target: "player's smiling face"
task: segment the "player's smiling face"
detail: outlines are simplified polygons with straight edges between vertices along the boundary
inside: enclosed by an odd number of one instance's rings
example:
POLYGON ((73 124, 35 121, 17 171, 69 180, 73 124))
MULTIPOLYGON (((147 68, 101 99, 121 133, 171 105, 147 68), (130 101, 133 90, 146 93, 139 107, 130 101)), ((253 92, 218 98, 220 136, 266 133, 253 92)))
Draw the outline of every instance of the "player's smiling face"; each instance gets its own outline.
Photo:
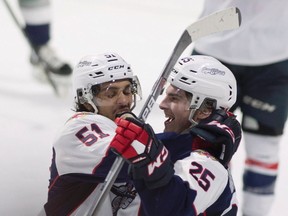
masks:
POLYGON ((128 80, 120 80, 122 81, 118 81, 107 83, 102 84, 101 87, 100 91, 95 98, 98 110, 98 114, 105 116, 114 121, 116 117, 116 115, 125 112, 130 111, 130 108, 133 101, 132 86, 131 82, 128 80))
POLYGON ((190 112, 189 108, 190 102, 186 94, 186 92, 171 85, 166 89, 166 95, 164 99, 162 101, 159 106, 164 112, 165 116, 167 119, 164 123, 165 127, 164 132, 173 132, 180 133, 182 132, 189 127, 190 127, 191 123, 188 119, 190 114, 190 112))

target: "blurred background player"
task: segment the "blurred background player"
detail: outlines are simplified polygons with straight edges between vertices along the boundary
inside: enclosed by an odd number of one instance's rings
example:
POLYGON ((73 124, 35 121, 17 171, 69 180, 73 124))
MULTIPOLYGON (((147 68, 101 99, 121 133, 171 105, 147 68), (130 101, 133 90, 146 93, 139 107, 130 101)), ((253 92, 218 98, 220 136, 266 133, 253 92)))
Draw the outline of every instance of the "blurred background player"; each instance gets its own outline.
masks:
POLYGON ((42 74, 34 74, 39 78, 43 77, 43 63, 44 63, 47 69, 55 79, 60 78, 67 78, 72 72, 70 65, 57 56, 55 51, 51 47, 49 44, 50 39, 51 21, 51 4, 50 0, 18 0, 21 12, 25 23, 24 30, 28 38, 36 53, 32 52, 30 58, 30 62, 34 67, 36 71, 41 70, 42 74))
POLYGON ((242 208, 244 216, 263 216, 268 214, 274 200, 275 186, 278 173, 280 143, 287 118, 288 106, 288 47, 287 43, 288 33, 287 29, 288 23, 288 14, 286 10, 288 7, 288 1, 284 0, 273 0, 269 1, 257 0, 205 0, 203 10, 201 16, 232 6, 236 6, 240 9, 242 16, 242 23, 240 29, 212 35, 196 41, 193 54, 201 54, 213 56, 222 61, 234 74, 236 78, 238 86, 238 98, 233 110, 239 107, 243 115, 242 120, 242 126, 244 133, 245 148, 246 152, 245 169, 243 176, 243 204, 242 208))

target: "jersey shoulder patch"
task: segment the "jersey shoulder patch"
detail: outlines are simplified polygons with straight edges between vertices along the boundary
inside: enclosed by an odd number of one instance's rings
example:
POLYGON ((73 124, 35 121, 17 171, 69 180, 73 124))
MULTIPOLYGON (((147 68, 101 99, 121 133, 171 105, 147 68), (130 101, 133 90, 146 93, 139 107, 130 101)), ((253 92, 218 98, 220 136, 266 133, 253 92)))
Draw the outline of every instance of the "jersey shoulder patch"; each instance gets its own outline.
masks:
POLYGON ((200 154, 198 155, 207 156, 205 157, 210 158, 215 161, 219 161, 217 159, 208 152, 203 150, 197 149, 199 150, 192 151, 194 152, 200 154))

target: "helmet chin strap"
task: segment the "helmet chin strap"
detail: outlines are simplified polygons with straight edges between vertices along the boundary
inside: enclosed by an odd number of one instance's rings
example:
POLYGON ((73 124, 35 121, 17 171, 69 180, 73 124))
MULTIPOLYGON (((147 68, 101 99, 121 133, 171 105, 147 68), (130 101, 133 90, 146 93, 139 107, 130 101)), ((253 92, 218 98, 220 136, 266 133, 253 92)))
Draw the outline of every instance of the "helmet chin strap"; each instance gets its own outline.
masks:
POLYGON ((191 127, 195 126, 199 123, 197 122, 193 119, 195 115, 197 109, 195 107, 194 109, 192 105, 189 109, 191 110, 189 116, 189 120, 191 123, 191 127))
POLYGON ((136 94, 133 94, 133 102, 131 107, 130 110, 131 112, 136 106, 136 94))
POLYGON ((96 106, 95 96, 94 98, 93 96, 92 101, 89 97, 88 102, 93 108, 94 110, 95 115, 96 114, 98 113, 98 108, 96 106))

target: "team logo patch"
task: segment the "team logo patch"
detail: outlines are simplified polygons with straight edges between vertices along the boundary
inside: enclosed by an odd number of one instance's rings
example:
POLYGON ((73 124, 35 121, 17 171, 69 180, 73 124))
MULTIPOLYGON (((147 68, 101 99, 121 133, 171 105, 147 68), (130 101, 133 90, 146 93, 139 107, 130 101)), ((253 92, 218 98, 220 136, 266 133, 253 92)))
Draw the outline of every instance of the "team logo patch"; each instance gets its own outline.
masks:
POLYGON ((198 149, 198 150, 193 151, 198 153, 198 154, 206 156, 207 158, 211 158, 213 160, 217 161, 217 159, 208 152, 203 150, 198 149))
POLYGON ((111 192, 115 195, 115 197, 112 201, 111 206, 112 204, 113 214, 113 215, 117 215, 118 210, 121 209, 126 209, 135 198, 137 194, 137 193, 132 183, 127 183, 127 184, 119 186, 112 185, 114 186, 111 188, 111 192))
POLYGON ((212 68, 204 67, 202 71, 204 74, 219 75, 220 75, 224 76, 225 74, 225 72, 216 68, 212 68))

